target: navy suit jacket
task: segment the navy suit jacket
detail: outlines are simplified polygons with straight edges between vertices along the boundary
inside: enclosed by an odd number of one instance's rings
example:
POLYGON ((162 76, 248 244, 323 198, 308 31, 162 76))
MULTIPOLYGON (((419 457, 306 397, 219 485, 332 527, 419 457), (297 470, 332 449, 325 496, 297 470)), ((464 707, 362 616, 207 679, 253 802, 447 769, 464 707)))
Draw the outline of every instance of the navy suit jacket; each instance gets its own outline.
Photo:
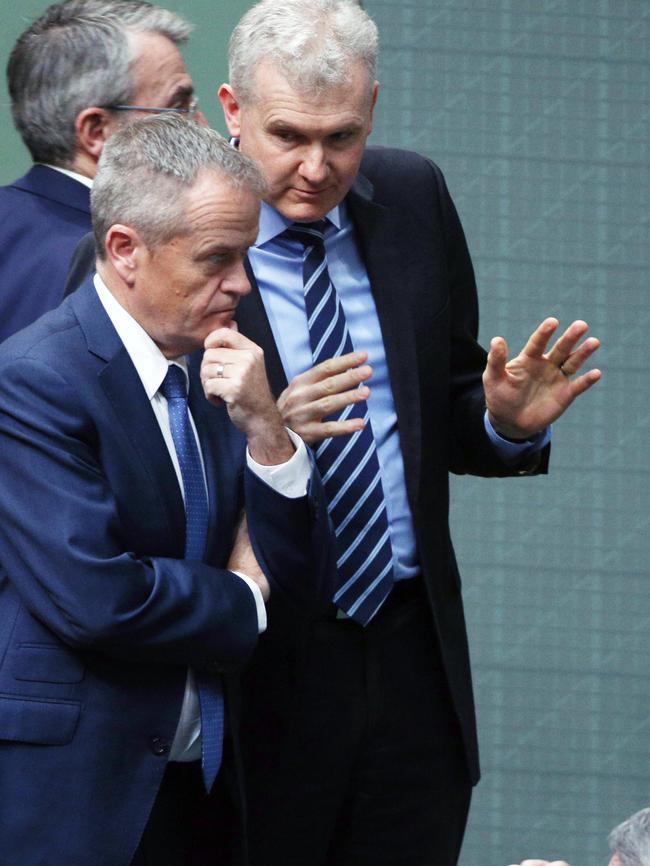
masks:
POLYGON ((0 861, 25 866, 128 866, 154 801, 180 714, 188 666, 225 675, 229 727, 237 754, 237 673, 257 642, 257 617, 252 593, 241 579, 225 569, 239 513, 244 501, 254 548, 269 577, 273 593, 288 593, 304 604, 320 604, 331 596, 330 538, 318 478, 312 480, 306 497, 290 501, 272 490, 245 466, 245 440, 229 421, 225 409, 212 406, 203 397, 196 365, 191 365, 190 406, 201 442, 210 499, 210 537, 204 562, 184 561, 185 513, 179 486, 164 440, 136 370, 89 281, 76 294, 0 347, 0 680, 0 861))
MULTIPOLYGON (((481 378, 487 354, 478 343, 478 305, 473 269, 461 225, 440 170, 429 160, 409 151, 372 147, 367 149, 356 181, 346 199, 370 281, 380 323, 397 415, 409 503, 413 517, 419 560, 453 700, 460 725, 470 778, 475 782, 479 776, 478 751, 467 639, 461 596, 461 583, 448 527, 449 472, 494 476, 520 475, 546 471, 549 450, 512 468, 501 461, 484 429, 485 400, 481 378)), ((278 739, 275 744, 266 740, 269 756, 281 745, 283 722, 309 636, 309 620, 296 618, 277 600, 269 608, 269 629, 260 642, 250 675, 245 726, 252 742, 265 730, 278 739)), ((241 331, 264 349, 269 380, 277 395, 288 385, 254 276, 249 268, 253 292, 241 300, 236 317, 241 331)))
POLYGON ((80 238, 91 229, 90 206, 90 190, 81 183, 51 168, 35 164, 26 175, 8 186, 0 187, 0 341, 29 324, 42 314, 60 304, 72 254, 80 238))

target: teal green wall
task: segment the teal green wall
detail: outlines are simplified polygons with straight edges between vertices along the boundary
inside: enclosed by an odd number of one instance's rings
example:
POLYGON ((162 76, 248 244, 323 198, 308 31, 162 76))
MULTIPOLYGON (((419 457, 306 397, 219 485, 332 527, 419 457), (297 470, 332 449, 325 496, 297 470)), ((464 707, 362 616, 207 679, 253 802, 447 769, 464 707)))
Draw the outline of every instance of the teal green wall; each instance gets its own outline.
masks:
POLYGON ((380 105, 374 139, 424 151, 441 165, 458 206, 475 263, 481 301, 481 340, 503 333, 515 350, 544 315, 586 318, 603 343, 599 360, 605 378, 556 425, 549 478, 514 480, 453 479, 452 529, 461 565, 473 663, 484 777, 474 797, 461 866, 506 866, 527 856, 566 859, 574 866, 607 864, 606 834, 612 826, 650 801, 650 362, 647 344, 650 324, 650 2, 642 0, 366 0, 383 36, 380 105))
MULTIPOLYGON (((475 680, 484 776, 473 802, 461 866, 506 866, 528 856, 563 857, 576 866, 606 864, 606 835, 611 826, 650 802, 650 470, 650 363, 647 345, 650 328, 650 2, 639 0, 365 0, 382 33, 381 90, 373 141, 414 148, 433 157, 443 167, 463 221, 476 268, 481 300, 483 342, 502 332, 516 350, 542 316, 585 317, 603 342, 600 360, 605 379, 555 427, 551 473, 548 478, 499 481, 462 478, 453 481, 452 525, 463 574, 475 680)), ((185 56, 210 120, 221 129, 214 93, 226 73, 224 50, 228 33, 248 3, 190 1, 168 4, 199 25, 185 56)), ((5 99, 0 134, 2 181, 16 177, 28 164, 28 157, 12 131, 5 99)), ((5 57, 22 24, 5 7, 0 13, 1 51, 5 57)), ((42 10, 46 3, 21 0, 21 16, 42 10)))
MULTIPOLYGON (((216 91, 220 83, 227 79, 227 65, 226 54, 228 38, 235 24, 250 4, 241 0, 226 0, 220 3, 209 0, 171 0, 162 5, 179 13, 197 27, 183 51, 188 68, 192 75, 201 104, 211 124, 221 131, 225 132, 216 98, 216 91)), ((2 68, 2 82, 0 89, 0 184, 4 184, 23 174, 31 163, 29 154, 15 130, 12 122, 5 80, 6 62, 15 40, 31 21, 45 10, 49 4, 43 0, 21 0, 18 4, 2 3, 0 7, 0 53, 2 68), (21 14, 16 15, 15 10, 18 5, 21 14)))

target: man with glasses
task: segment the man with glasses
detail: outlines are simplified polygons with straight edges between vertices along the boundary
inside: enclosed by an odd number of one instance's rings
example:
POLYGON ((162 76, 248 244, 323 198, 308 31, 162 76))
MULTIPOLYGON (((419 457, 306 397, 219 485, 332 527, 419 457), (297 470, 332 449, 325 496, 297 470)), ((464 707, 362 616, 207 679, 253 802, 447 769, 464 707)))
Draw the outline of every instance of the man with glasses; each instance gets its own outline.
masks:
POLYGON ((7 78, 15 124, 35 163, 25 176, 0 190, 0 246, 4 251, 0 264, 0 341, 60 303, 73 249, 81 237, 91 230, 89 192, 104 143, 119 127, 149 113, 177 113, 205 122, 194 96, 193 84, 178 47, 187 39, 192 27, 178 15, 140 0, 72 0, 50 6, 18 39, 8 61, 7 78))

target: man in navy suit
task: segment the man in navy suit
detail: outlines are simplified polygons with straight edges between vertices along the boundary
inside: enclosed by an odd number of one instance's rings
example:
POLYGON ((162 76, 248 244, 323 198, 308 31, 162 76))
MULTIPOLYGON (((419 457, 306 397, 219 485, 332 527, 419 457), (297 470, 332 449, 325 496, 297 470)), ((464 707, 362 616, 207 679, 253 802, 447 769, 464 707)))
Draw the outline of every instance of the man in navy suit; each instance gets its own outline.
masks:
POLYGON ((238 670, 250 655, 265 624, 265 600, 284 594, 297 607, 320 609, 331 594, 330 539, 325 507, 304 443, 285 428, 267 383, 261 349, 237 331, 232 319, 239 300, 250 288, 242 263, 247 249, 256 237, 263 180, 255 164, 206 127, 169 115, 139 121, 114 135, 104 151, 93 191, 93 219, 98 247, 97 275, 57 308, 5 342, 0 349, 0 713, 0 861, 23 866, 200 866, 246 862, 238 757, 238 670))
POLYGON ((103 144, 119 126, 143 114, 133 109, 175 111, 197 116, 193 95, 193 85, 178 48, 191 31, 189 25, 174 13, 137 0, 75 0, 50 6, 19 38, 8 61, 7 76, 14 121, 35 163, 25 176, 0 190, 0 341, 60 303, 72 253, 79 239, 91 229, 89 191, 103 144))
POLYGON ((472 784, 478 780, 478 760, 469 661, 458 574, 448 528, 448 471, 495 477, 546 471, 548 426, 601 375, 596 370, 574 377, 599 344, 576 321, 548 348, 558 320, 545 319, 519 355, 509 360, 505 340, 494 338, 488 356, 477 343, 478 309, 472 266, 459 220, 439 168, 421 156, 405 151, 365 147, 378 90, 375 75, 378 32, 355 0, 262 0, 242 18, 230 41, 230 83, 219 89, 227 124, 241 151, 258 160, 269 181, 256 242, 249 252, 249 275, 253 288, 237 311, 239 329, 264 348, 270 380, 286 423, 314 447, 336 532, 339 585, 328 614, 312 617, 297 616, 277 598, 270 608, 269 628, 257 650, 247 684, 243 716, 244 754, 249 780, 252 855, 255 866, 454 866, 460 849, 472 784), (380 465, 353 505, 349 494, 363 463, 357 460, 340 476, 328 456, 336 447, 345 462, 370 427, 380 465), (346 570, 382 518, 388 527, 351 577, 346 570), (347 547, 341 542, 369 499, 379 502, 347 547), (389 538, 393 569, 387 578, 384 558, 366 586, 363 581, 389 538), (341 332, 338 348, 322 361, 321 349, 330 333, 341 332), (369 617, 357 615, 377 591, 369 617))

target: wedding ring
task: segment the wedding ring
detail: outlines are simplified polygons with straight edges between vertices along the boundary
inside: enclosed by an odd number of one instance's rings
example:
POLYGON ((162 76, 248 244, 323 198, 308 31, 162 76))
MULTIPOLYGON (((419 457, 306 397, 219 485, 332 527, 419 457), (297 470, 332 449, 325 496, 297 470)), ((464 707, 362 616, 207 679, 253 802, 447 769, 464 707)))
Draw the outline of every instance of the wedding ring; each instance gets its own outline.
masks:
POLYGON ((559 369, 562 374, 566 377, 570 377, 571 374, 567 371, 565 370, 563 366, 559 366, 559 369))
POLYGON ((223 364, 217 362, 216 367, 216 377, 219 378, 223 378, 224 376, 224 372, 225 368, 223 364))

